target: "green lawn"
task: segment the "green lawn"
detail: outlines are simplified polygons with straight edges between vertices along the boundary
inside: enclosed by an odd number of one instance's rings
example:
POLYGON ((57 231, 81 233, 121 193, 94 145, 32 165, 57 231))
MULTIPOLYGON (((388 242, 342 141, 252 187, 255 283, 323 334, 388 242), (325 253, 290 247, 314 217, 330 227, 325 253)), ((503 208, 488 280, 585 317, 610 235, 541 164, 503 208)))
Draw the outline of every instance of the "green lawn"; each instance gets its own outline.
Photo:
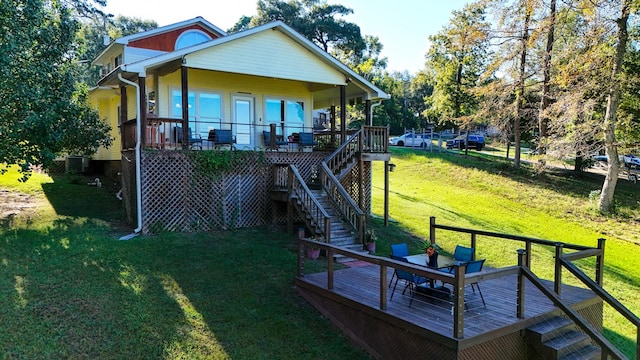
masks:
MULTIPOLYGON (((636 314, 640 313, 640 274, 636 268, 640 253, 640 208, 640 186, 620 180, 616 192, 616 214, 606 216, 598 214, 589 194, 602 186, 602 177, 591 174, 575 174, 564 170, 538 175, 525 164, 521 170, 514 170, 508 161, 470 151, 468 157, 456 152, 433 153, 403 149, 392 149, 392 163, 396 164, 395 172, 390 173, 390 190, 389 199, 390 217, 397 222, 388 229, 378 230, 381 240, 378 252, 386 253, 390 242, 407 242, 413 245, 413 251, 419 251, 420 241, 429 238, 429 216, 435 216, 438 223, 592 246, 596 247, 598 237, 606 238, 605 276, 604 287, 636 314), (395 233, 401 229, 414 236, 397 237, 395 233)), ((515 251, 523 244, 498 242, 478 237, 478 256, 486 259, 489 266, 511 265, 517 262, 515 251)), ((605 307, 605 324, 608 328, 612 339, 623 347, 628 354, 633 354, 636 337, 635 329, 631 329, 628 323, 605 307)), ((551 249, 533 247, 532 269, 544 278, 552 278, 553 261, 551 249)), ((383 165, 374 164, 374 182, 373 213, 383 213, 383 165)), ((457 243, 469 244, 469 237, 439 230, 437 241, 447 251, 452 251, 457 243)), ((593 261, 583 261, 581 266, 593 269, 593 261)), ((571 281, 569 273, 564 276, 571 281)))
MULTIPOLYGON (((194 234, 162 234, 125 241, 116 240, 127 232, 121 225, 122 211, 111 187, 89 187, 83 178, 37 176, 26 184, 17 184, 14 176, 0 176, 0 188, 24 192, 39 206, 16 221, 14 228, 0 228, 0 318, 0 355, 4 358, 46 359, 53 358, 204 358, 265 359, 368 358, 367 354, 351 345, 343 335, 296 294, 294 283, 296 260, 293 237, 274 227, 194 234)), ((517 171, 500 159, 471 152, 471 158, 455 153, 432 154, 408 149, 392 149, 396 170, 391 174, 390 213, 393 220, 385 229, 380 219, 369 220, 379 238, 377 254, 387 256, 390 243, 407 242, 416 254, 427 237, 429 216, 436 216, 438 223, 530 236, 595 246, 597 237, 607 237, 605 287, 636 313, 640 312, 640 276, 634 267, 640 257, 639 211, 639 188, 621 180, 617 190, 615 215, 603 216, 595 211, 588 194, 602 186, 600 177, 557 172, 540 175, 526 168, 517 171)), ((635 345, 635 330, 605 307, 607 334, 632 358, 635 345)), ((478 254, 492 266, 515 263, 517 244, 503 246, 479 237, 478 254)), ((383 179, 382 164, 374 164, 373 213, 382 215, 383 179)), ((548 249, 534 248, 533 269, 544 277, 551 277, 551 255, 548 249)), ((469 239, 439 231, 438 242, 447 251, 469 239)))
MULTIPOLYGON (((295 291, 296 257, 293 238, 275 228, 263 228, 194 234, 164 234, 123 241, 116 240, 126 233, 117 226, 122 213, 111 189, 86 186, 86 181, 70 184, 66 176, 42 181, 41 189, 30 192, 46 198, 37 214, 31 214, 29 222, 21 218, 17 228, 0 230, 0 319, 0 359, 52 359, 75 358, 98 359, 133 359, 154 358, 177 359, 368 359, 369 355, 354 346, 325 318, 308 305, 295 291)), ((0 188, 24 188, 22 184, 14 184, 3 175, 0 188)))

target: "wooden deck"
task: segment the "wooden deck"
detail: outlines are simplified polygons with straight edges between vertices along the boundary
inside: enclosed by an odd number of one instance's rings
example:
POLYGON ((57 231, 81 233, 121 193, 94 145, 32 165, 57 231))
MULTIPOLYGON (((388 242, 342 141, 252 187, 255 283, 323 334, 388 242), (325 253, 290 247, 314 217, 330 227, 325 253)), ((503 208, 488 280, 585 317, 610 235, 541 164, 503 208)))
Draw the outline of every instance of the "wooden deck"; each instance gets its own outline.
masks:
MULTIPOLYGON (((549 299, 529 282, 525 283, 525 316, 521 319, 516 316, 517 302, 517 276, 513 275, 479 282, 486 302, 486 308, 482 303, 478 292, 473 292, 468 285, 465 290, 464 337, 460 339, 454 338, 454 325, 452 305, 448 298, 440 299, 416 294, 410 307, 410 296, 409 291, 402 295, 404 285, 400 281, 395 293, 391 299, 393 285, 387 292, 387 309, 380 310, 380 266, 373 264, 369 264, 365 266, 342 269, 334 271, 334 286, 332 290, 327 289, 327 272, 307 274, 296 281, 303 295, 316 307, 326 307, 319 310, 329 317, 342 317, 342 321, 348 321, 349 316, 342 314, 330 314, 334 310, 328 302, 341 303, 358 312, 369 315, 366 321, 361 316, 358 321, 363 321, 371 326, 372 322, 381 321, 391 323, 396 327, 407 329, 455 351, 484 344, 491 340, 515 333, 558 312, 549 299)), ((563 285, 561 297, 579 311, 591 307, 600 308, 600 301, 591 290, 563 285)), ((391 279, 393 269, 388 270, 386 285, 391 279)), ((370 353, 378 354, 382 357, 387 357, 374 349, 370 353)), ((345 323, 342 328, 354 328, 350 325, 345 323)), ((358 330, 349 330, 353 335, 358 330)), ((548 282, 549 288, 553 288, 553 284, 548 282)), ((366 344, 359 342, 366 348, 366 344)), ((458 356, 448 358, 462 358, 458 356)))

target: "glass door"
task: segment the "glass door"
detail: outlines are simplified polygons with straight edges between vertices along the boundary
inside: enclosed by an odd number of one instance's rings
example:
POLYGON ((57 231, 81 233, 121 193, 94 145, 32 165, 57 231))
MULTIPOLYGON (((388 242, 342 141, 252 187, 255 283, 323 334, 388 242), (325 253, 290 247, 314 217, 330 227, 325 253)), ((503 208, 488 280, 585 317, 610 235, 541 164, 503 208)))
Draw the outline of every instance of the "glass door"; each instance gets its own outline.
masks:
POLYGON ((239 149, 253 149, 254 147, 253 131, 254 115, 254 101, 252 97, 234 96, 233 99, 233 123, 234 125, 233 130, 236 140, 236 147, 239 149))

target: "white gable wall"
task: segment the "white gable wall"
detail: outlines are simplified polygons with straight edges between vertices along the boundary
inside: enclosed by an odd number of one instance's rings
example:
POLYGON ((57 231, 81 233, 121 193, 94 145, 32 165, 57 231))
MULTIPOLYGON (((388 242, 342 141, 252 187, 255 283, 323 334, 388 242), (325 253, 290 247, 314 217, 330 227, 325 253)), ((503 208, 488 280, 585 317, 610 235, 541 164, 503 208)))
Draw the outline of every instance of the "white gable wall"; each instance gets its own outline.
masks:
POLYGON ((277 30, 259 32, 251 36, 215 46, 186 56, 186 63, 188 67, 277 78, 319 83, 342 85, 346 83, 345 75, 334 69, 319 59, 312 53, 277 30))

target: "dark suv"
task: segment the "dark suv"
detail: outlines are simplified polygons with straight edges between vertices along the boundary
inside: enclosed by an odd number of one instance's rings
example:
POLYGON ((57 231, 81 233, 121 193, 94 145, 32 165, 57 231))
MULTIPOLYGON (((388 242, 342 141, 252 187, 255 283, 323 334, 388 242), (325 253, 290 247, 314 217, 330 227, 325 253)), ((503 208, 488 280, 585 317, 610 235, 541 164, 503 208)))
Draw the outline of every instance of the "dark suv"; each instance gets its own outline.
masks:
POLYGON ((467 140, 467 135, 461 135, 453 139, 447 140, 446 145, 447 149, 465 149, 465 139, 467 142, 469 148, 473 148, 479 151, 483 148, 485 144, 485 140, 483 136, 478 134, 469 134, 467 140))

